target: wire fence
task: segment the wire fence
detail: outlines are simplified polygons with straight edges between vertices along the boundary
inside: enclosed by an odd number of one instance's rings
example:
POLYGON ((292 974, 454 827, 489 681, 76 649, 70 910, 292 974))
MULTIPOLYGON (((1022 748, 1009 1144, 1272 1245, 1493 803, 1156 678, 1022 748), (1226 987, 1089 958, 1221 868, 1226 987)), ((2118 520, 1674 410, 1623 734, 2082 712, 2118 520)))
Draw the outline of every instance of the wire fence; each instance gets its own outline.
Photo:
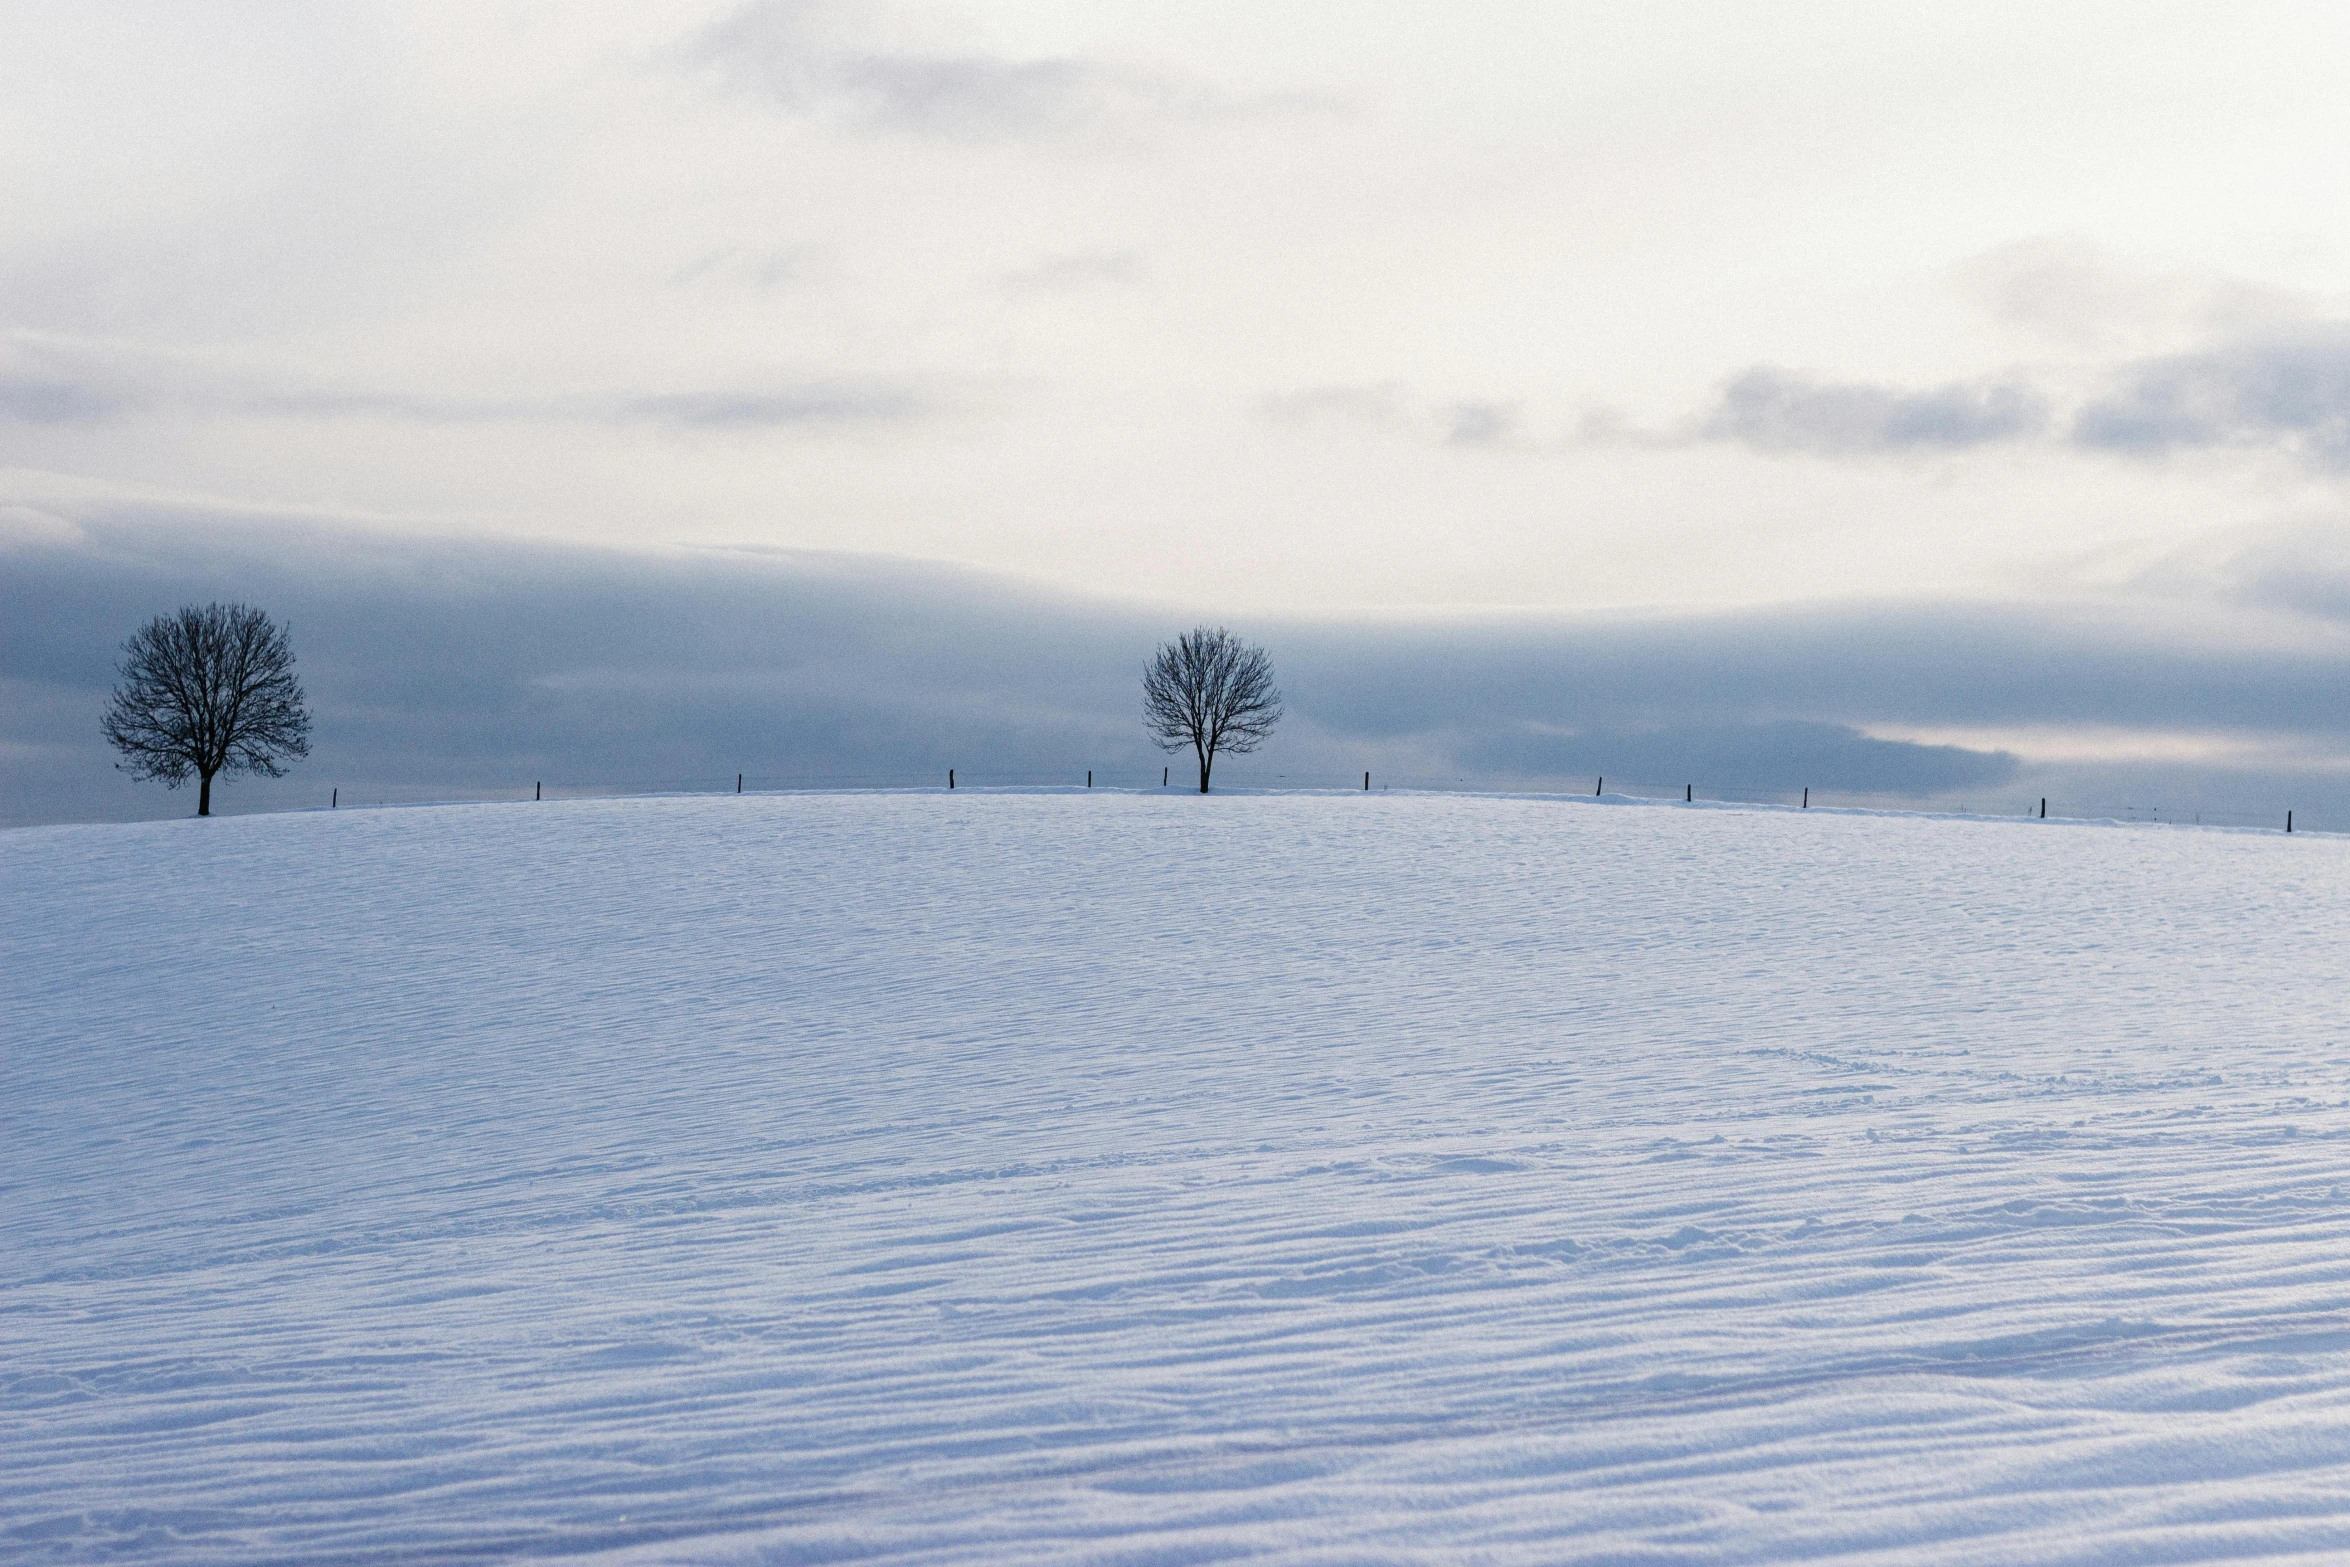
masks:
MULTIPOLYGON (((1215 775, 1215 792, 1477 793, 1542 797, 1575 796, 1627 802, 1836 811, 1889 811, 1983 818, 2149 823, 2297 833, 2350 831, 2350 810, 2290 808, 2261 812, 2148 802, 2116 802, 2021 794, 1969 799, 1795 786, 1760 788, 1690 782, 1674 785, 1596 777, 1582 780, 1515 776, 1302 772, 1235 768, 1215 775)), ((436 803, 484 803, 688 795, 1019 790, 1195 793, 1197 776, 1180 767, 1035 770, 957 767, 922 771, 812 771, 718 774, 578 782, 542 779, 508 786, 329 785, 328 809, 436 803)))

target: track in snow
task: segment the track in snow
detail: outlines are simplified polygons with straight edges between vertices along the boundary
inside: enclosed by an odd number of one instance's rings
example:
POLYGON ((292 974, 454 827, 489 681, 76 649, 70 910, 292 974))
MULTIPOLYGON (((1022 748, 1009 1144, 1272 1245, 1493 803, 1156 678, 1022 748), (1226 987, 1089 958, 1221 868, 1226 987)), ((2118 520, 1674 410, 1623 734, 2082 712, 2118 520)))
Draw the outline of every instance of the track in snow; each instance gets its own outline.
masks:
POLYGON ((627 1561, 2064 1562, 2335 1559, 2350 1549, 2349 843, 2304 837, 1471 797, 976 794, 969 791, 453 807, 14 831, 0 852, 0 1559, 33 1562, 389 1562, 596 1554, 627 1561))

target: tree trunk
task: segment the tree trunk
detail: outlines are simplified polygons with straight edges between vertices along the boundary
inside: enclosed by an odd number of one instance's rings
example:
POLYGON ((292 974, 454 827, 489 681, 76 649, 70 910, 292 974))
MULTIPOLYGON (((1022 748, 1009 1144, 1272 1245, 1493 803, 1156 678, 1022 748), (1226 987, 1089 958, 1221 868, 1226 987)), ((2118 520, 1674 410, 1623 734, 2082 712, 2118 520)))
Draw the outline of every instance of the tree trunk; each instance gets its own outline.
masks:
POLYGON ((1199 792, 1204 795, 1209 792, 1213 752, 1195 745, 1199 760, 1199 792))
POLYGON ((210 792, 214 773, 205 770, 201 775, 198 816, 210 816, 210 792))

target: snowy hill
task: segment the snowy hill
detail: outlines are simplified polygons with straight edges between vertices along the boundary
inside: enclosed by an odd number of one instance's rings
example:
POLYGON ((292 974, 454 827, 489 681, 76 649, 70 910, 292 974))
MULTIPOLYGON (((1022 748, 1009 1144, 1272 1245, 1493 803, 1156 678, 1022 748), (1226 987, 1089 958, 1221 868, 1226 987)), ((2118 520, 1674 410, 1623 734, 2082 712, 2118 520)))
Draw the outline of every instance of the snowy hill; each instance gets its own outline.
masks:
POLYGON ((24 1562, 413 1562, 582 1554, 631 1561, 2318 1562, 2350 1553, 2350 843, 2296 836, 1467 797, 960 793, 461 806, 18 831, 0 847, 0 1558, 24 1562))

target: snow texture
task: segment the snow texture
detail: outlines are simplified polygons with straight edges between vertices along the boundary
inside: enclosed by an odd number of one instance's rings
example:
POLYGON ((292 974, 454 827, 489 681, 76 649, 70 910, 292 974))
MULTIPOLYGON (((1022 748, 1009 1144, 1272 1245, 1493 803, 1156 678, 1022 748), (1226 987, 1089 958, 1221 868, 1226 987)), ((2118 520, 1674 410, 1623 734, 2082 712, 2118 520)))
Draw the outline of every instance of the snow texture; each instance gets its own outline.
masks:
POLYGON ((0 833, 0 1558, 12 1562, 339 1563, 591 1556, 617 1562, 2319 1563, 2350 1554, 2349 843, 2310 836, 1488 797, 955 792, 467 806, 0 833))

